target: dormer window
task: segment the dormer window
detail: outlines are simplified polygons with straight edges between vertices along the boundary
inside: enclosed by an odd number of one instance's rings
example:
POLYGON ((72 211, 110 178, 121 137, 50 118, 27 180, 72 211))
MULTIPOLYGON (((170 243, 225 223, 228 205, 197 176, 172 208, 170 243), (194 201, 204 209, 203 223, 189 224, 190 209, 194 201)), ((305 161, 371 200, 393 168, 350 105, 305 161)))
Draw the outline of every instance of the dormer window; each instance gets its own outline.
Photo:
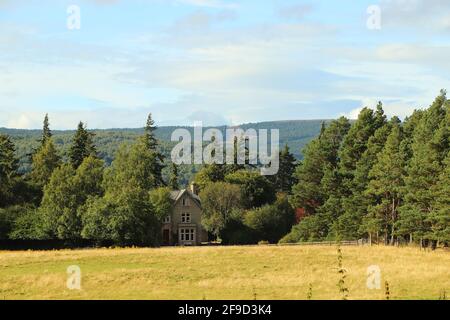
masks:
POLYGON ((191 221, 191 214, 189 213, 182 213, 181 216, 181 222, 184 223, 190 223, 191 221))

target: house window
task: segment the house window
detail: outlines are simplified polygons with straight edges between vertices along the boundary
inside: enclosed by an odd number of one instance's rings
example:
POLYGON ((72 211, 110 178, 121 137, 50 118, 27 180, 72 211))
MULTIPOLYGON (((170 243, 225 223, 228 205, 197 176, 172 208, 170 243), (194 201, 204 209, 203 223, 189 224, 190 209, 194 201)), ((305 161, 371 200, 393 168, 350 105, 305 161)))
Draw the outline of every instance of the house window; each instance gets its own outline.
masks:
POLYGON ((182 205, 185 206, 189 206, 189 199, 187 198, 183 198, 182 201, 182 205))
POLYGON ((191 221, 191 217, 190 213, 182 213, 181 216, 181 222, 184 223, 190 223, 191 221))
POLYGON ((166 216, 163 220, 163 223, 167 223, 166 224, 171 222, 171 217, 170 216, 166 216))
POLYGON ((195 241, 195 229, 191 228, 183 228, 181 229, 180 230, 180 240, 183 241, 195 241))

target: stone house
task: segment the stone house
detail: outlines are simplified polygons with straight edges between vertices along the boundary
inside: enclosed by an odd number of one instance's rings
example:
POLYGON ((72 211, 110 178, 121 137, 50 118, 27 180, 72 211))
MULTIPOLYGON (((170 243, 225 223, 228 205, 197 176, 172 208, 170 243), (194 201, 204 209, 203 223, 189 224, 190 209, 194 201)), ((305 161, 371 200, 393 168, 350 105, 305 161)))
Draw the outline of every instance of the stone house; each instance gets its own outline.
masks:
POLYGON ((172 191, 170 195, 173 202, 172 212, 164 219, 162 229, 163 245, 169 246, 173 245, 188 246, 195 246, 208 241, 208 234, 203 228, 201 223, 202 215, 202 210, 201 203, 195 184, 192 184, 189 189, 178 190, 172 191))

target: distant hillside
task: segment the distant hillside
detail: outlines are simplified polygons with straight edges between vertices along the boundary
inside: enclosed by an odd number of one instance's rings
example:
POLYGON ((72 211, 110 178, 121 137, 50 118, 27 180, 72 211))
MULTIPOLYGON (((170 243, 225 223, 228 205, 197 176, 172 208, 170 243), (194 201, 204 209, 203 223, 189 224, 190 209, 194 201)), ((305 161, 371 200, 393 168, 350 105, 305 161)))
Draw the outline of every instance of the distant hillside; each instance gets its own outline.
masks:
MULTIPOLYGON (((239 127, 245 130, 249 128, 260 129, 280 129, 280 142, 282 146, 287 143, 296 158, 301 159, 301 151, 308 142, 320 133, 321 124, 325 120, 294 120, 290 121, 280 121, 253 123, 240 125, 239 127)), ((115 153, 122 143, 132 143, 138 136, 143 134, 143 128, 136 129, 116 129, 92 130, 95 134, 94 141, 101 156, 109 166, 112 161, 115 153)), ((7 134, 11 136, 16 146, 17 154, 20 160, 20 170, 27 173, 30 169, 30 160, 28 155, 38 146, 41 133, 41 130, 8 129, 4 128, 0 128, 0 134, 7 134)), ((170 155, 170 151, 174 144, 170 140, 172 132, 178 128, 186 128, 192 132, 192 127, 184 127, 167 126, 163 127, 159 127, 156 134, 161 143, 161 148, 164 154, 170 155)), ((68 148, 75 130, 66 130, 62 131, 54 130, 53 133, 55 142, 64 158, 67 154, 68 148)), ((193 166, 182 170, 183 181, 185 182, 199 169, 193 166)), ((216 128, 224 131, 226 126, 216 128)), ((204 130, 209 129, 206 126, 204 130)))

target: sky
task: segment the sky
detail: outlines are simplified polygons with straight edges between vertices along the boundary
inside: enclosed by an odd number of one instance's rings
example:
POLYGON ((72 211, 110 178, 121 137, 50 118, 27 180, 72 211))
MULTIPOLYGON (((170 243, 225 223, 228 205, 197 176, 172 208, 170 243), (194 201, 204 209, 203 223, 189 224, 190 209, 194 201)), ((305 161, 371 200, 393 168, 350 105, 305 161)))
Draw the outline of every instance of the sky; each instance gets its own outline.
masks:
POLYGON ((312 0, 120 0, 0 0, 0 127, 19 128, 41 128, 44 115, 48 112, 52 129, 74 129, 79 121, 86 122, 89 128, 142 127, 150 111, 158 125, 191 125, 195 121, 203 121, 204 125, 235 125, 243 123, 275 120, 330 119, 344 115, 354 119, 363 106, 375 108, 377 101, 383 101, 387 115, 408 116, 414 109, 428 107, 442 88, 450 88, 450 0, 312 0), (79 28, 73 28, 74 11, 68 10, 73 4, 79 9, 79 28))

